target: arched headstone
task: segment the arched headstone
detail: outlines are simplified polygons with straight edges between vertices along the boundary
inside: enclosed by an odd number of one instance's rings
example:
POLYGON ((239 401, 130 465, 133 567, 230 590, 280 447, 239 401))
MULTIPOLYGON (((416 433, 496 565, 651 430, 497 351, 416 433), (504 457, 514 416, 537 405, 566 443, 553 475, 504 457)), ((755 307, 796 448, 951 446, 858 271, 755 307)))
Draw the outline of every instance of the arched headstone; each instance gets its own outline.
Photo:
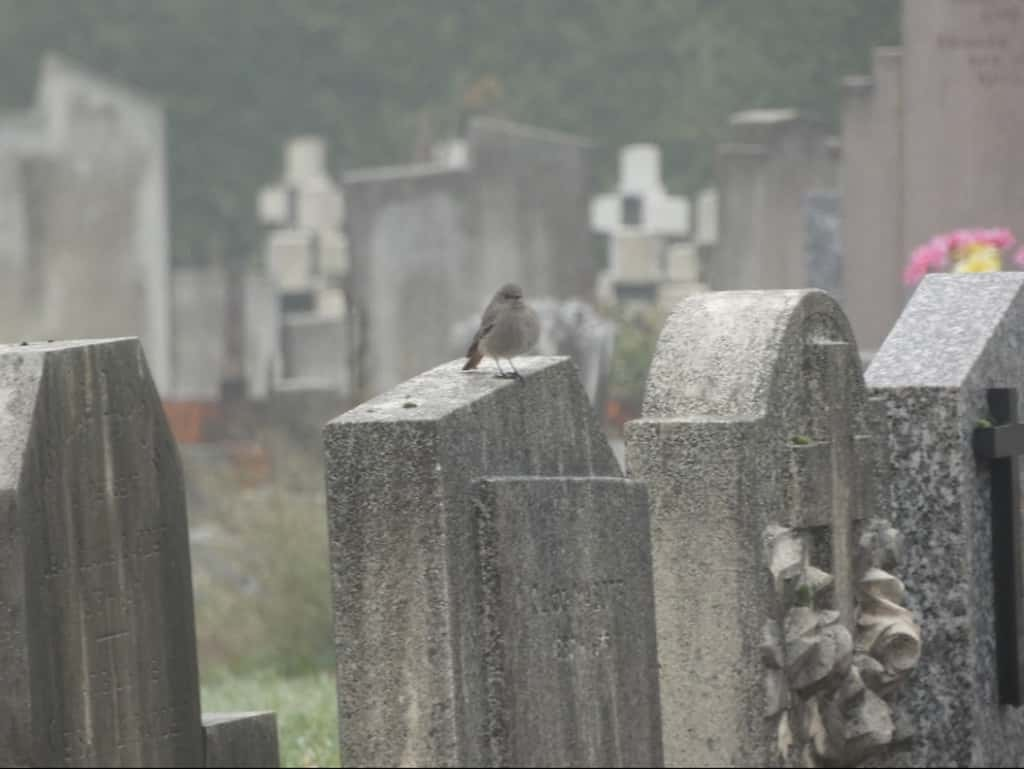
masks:
POLYGON ((649 375, 642 418, 627 425, 627 463, 630 476, 648 482, 652 508, 652 539, 666 765, 762 766, 797 761, 854 760, 893 741, 892 720, 887 706, 860 677, 869 660, 854 654, 853 643, 862 641, 861 623, 868 615, 864 578, 874 542, 888 531, 866 522, 876 514, 875 472, 879 459, 878 427, 865 389, 856 345, 840 306, 821 290, 717 292, 690 298, 679 305, 663 329, 649 375), (830 709, 847 715, 827 720, 830 709))

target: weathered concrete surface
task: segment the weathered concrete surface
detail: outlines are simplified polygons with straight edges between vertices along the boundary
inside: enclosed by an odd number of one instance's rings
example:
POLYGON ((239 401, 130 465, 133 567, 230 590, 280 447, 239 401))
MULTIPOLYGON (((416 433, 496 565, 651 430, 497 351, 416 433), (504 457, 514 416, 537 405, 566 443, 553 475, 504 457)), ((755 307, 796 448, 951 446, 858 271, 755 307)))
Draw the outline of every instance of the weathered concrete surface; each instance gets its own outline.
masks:
POLYGON ((30 766, 79 765, 152 766, 201 765, 202 747, 187 521, 181 470, 175 446, 137 339, 0 346, 0 666, 5 684, 0 691, 0 764, 30 766))
MULTIPOLYGON (((0 346, 0 681, 0 766, 202 766, 203 754, 186 502, 179 456, 138 339, 109 340, 0 346)), ((272 737, 276 745, 264 760, 277 762, 275 724, 263 717, 259 726, 264 742, 217 742, 222 766, 246 766, 272 737)))
POLYGON ((439 366, 340 416, 325 427, 326 474, 335 617, 341 746, 346 762, 355 765, 476 765, 485 758, 485 682, 479 665, 483 655, 480 618, 471 613, 481 600, 471 483, 476 479, 496 475, 621 477, 621 471, 595 419, 574 367, 567 358, 520 358, 516 364, 526 381, 496 380, 490 367, 462 373, 460 360, 439 366))
POLYGON ((848 323, 837 303, 822 291, 722 291, 689 298, 678 306, 661 334, 649 374, 642 418, 626 425, 626 454, 629 476, 649 483, 665 758, 666 765, 765 766, 777 761, 775 728, 766 716, 761 646, 763 625, 773 614, 771 578, 761 538, 771 524, 798 528, 808 539, 815 565, 836 575, 836 602, 846 625, 852 621, 852 544, 858 520, 874 507, 871 477, 878 447, 869 431, 869 412, 859 359, 848 323))
POLYGON ((647 494, 644 484, 614 478, 493 478, 480 481, 476 487, 483 600, 480 614, 484 619, 488 753, 486 766, 660 766, 662 762, 661 720, 647 494))

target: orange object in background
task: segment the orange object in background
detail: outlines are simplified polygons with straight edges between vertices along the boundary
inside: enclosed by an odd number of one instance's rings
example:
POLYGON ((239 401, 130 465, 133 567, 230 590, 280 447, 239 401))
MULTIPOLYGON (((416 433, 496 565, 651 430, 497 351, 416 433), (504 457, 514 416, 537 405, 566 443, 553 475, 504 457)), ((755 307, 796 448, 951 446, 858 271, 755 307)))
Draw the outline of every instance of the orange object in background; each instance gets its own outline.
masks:
POLYGON ((179 444, 194 444, 207 442, 210 436, 208 427, 219 417, 220 408, 218 403, 187 401, 164 401, 163 405, 172 433, 179 444))

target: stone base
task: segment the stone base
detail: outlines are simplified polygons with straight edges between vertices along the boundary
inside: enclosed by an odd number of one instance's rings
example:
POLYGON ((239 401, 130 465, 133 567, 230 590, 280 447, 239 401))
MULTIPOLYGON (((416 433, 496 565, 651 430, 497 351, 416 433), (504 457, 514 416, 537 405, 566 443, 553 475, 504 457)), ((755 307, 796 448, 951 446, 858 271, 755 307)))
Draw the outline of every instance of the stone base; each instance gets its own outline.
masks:
POLYGON ((276 769, 280 764, 276 717, 274 712, 247 712, 243 713, 212 713, 202 715, 204 742, 205 767, 209 769, 220 767, 240 767, 247 768, 266 767, 276 769))

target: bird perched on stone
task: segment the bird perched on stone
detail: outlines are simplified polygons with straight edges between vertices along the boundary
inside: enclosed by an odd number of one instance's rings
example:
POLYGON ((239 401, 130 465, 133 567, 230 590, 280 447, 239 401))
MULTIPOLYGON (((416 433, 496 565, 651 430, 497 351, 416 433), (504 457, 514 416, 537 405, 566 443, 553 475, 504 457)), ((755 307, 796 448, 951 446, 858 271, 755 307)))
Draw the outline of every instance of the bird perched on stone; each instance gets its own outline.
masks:
POLYGON ((485 356, 493 357, 498 368, 498 378, 522 378, 514 366, 512 358, 527 352, 538 342, 540 331, 540 321, 537 312, 524 302, 522 289, 516 284, 509 283, 501 287, 494 296, 483 314, 480 325, 466 354, 467 360, 462 370, 474 370, 485 356), (500 358, 505 358, 513 369, 511 374, 505 372, 500 365, 500 358))

